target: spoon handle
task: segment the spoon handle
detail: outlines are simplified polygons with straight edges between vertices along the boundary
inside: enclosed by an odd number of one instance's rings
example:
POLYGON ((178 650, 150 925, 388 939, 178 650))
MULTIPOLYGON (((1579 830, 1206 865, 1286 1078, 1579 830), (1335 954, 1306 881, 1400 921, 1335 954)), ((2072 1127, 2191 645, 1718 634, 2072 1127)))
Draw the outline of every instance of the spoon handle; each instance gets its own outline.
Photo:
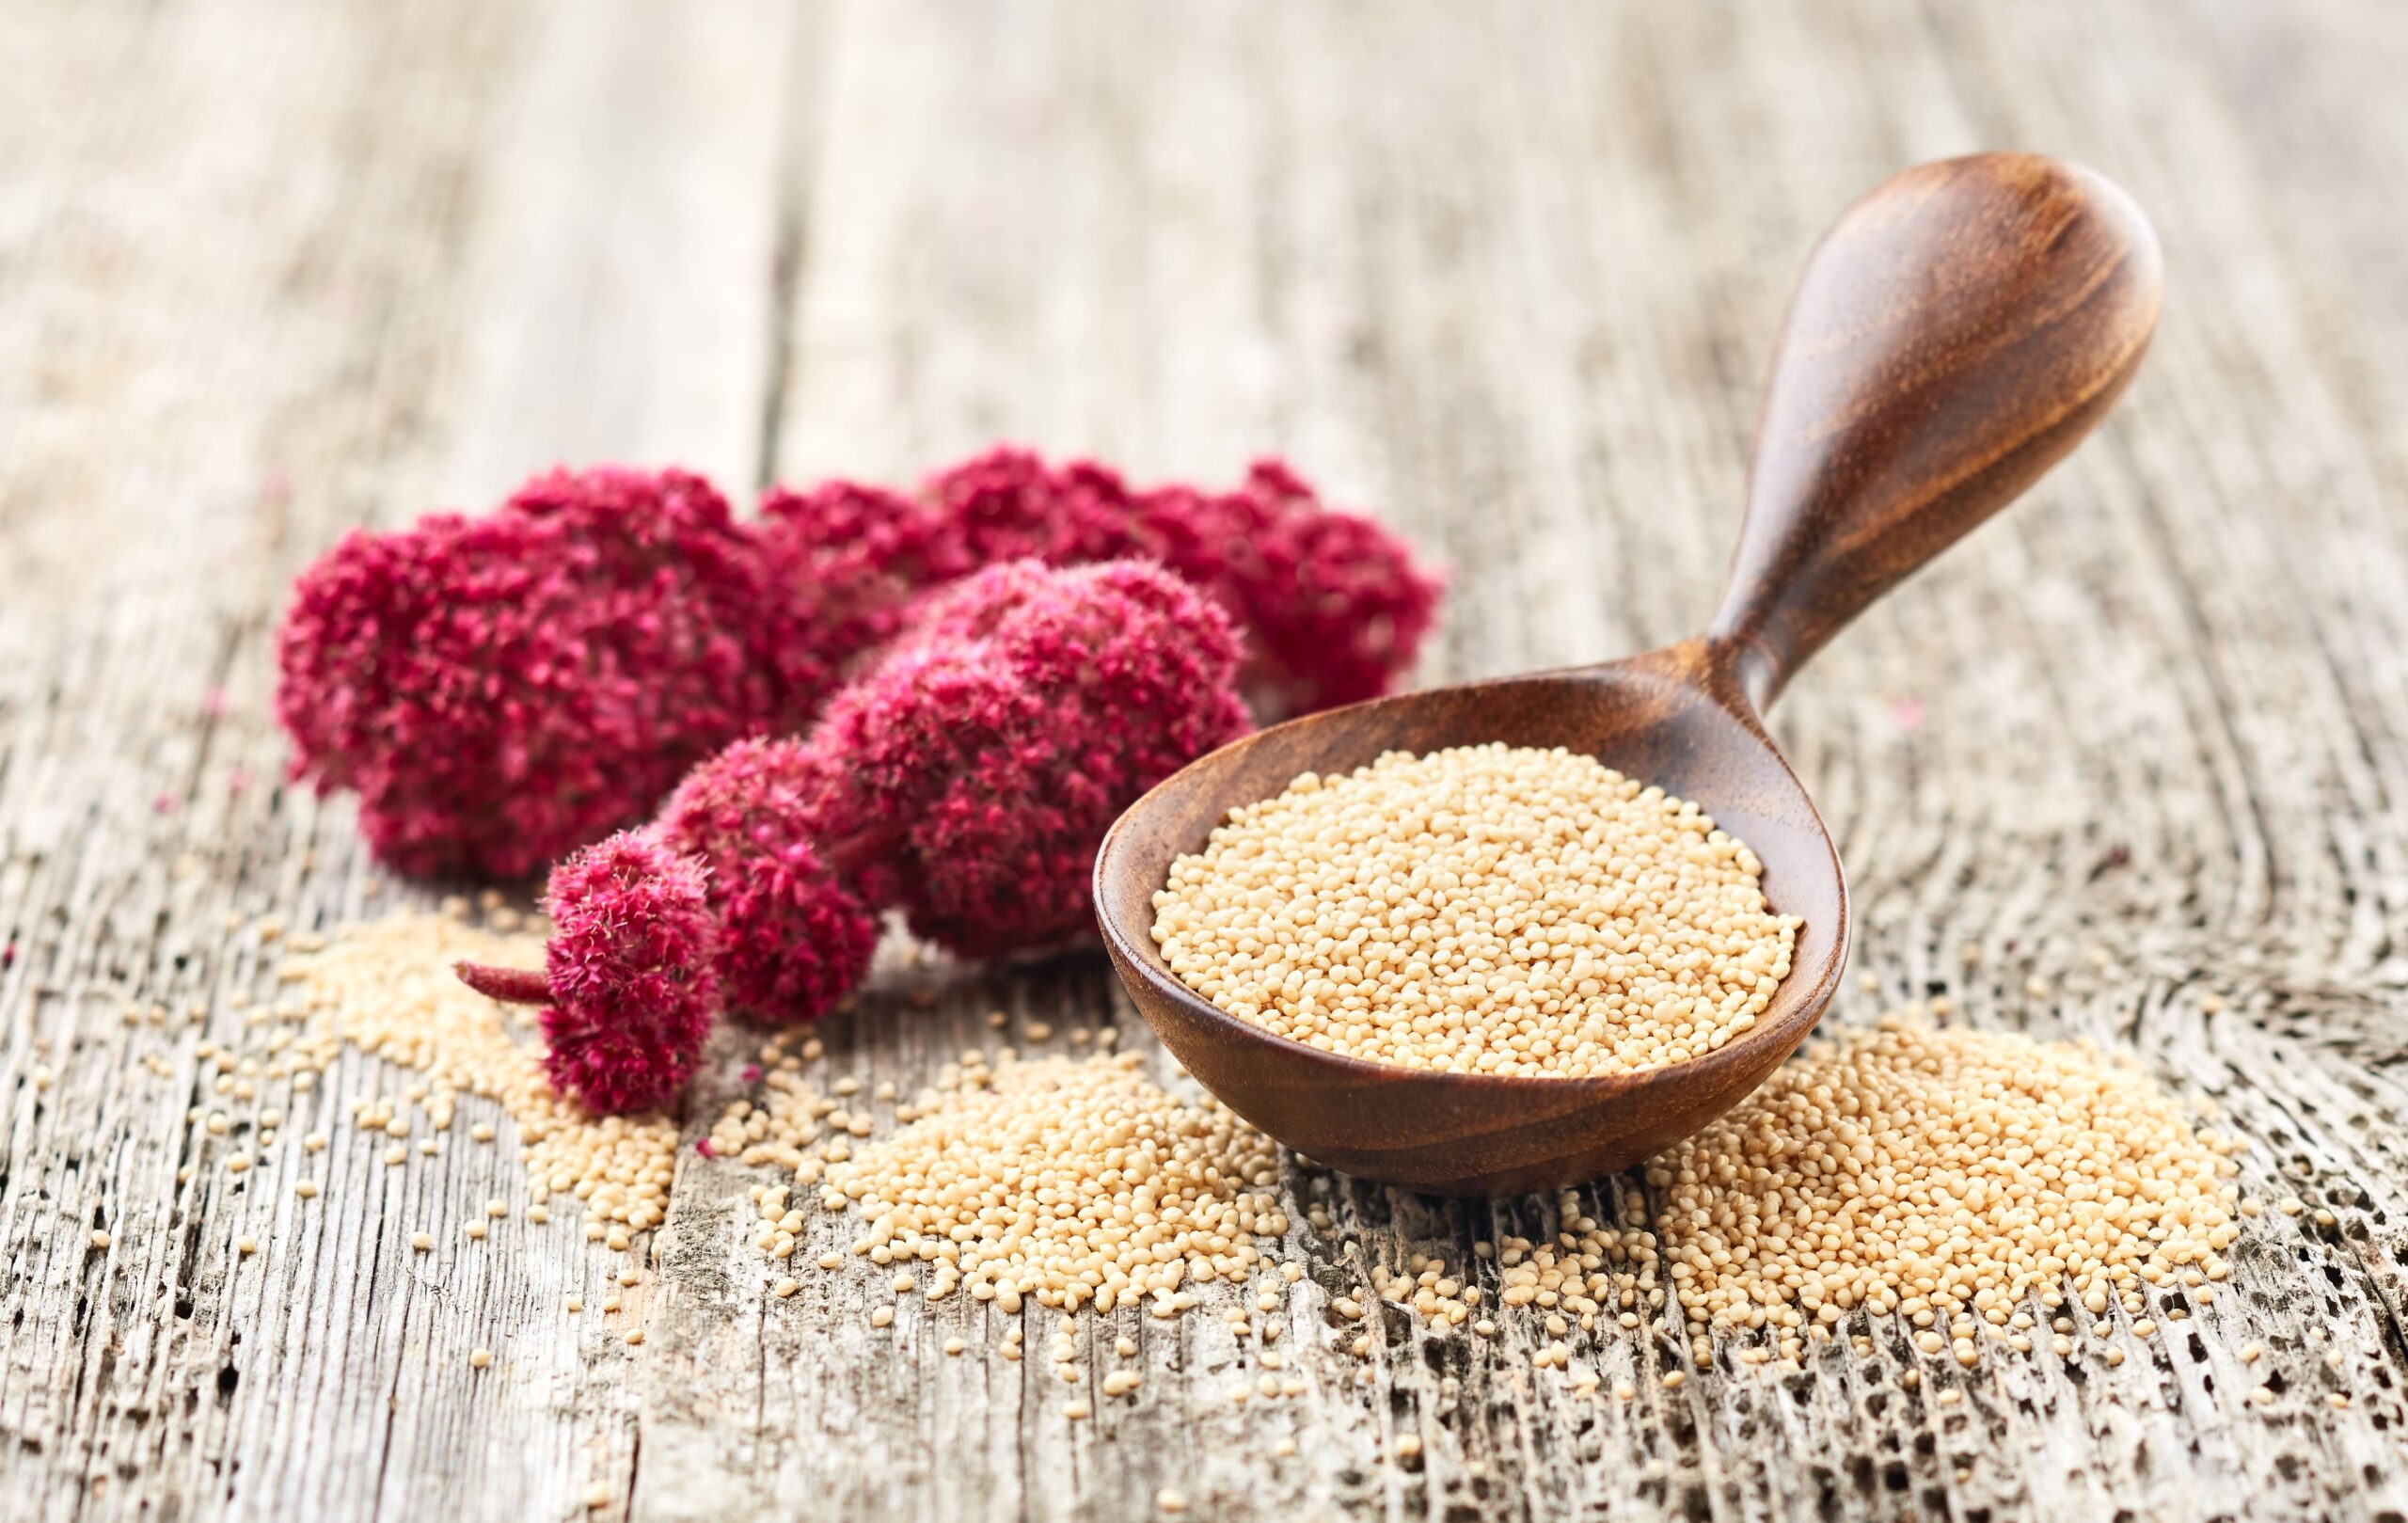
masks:
POLYGON ((1767 706, 1804 661, 1862 609, 2016 496, 2072 448, 2111 405, 2139 365, 2161 306, 2161 254, 2147 220, 2123 191, 2098 175, 2037 154, 1999 152, 1927 164, 1894 176, 1846 211, 1813 250, 1791 306, 1758 423, 1742 535, 1706 645, 1732 669, 1756 706, 1767 706))

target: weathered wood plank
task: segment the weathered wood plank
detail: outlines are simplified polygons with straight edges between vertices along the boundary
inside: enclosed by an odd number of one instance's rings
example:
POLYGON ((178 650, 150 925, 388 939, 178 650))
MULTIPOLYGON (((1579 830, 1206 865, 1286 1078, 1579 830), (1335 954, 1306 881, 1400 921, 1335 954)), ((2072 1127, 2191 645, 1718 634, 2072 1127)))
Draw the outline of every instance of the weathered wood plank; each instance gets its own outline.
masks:
POLYGON ((741 504, 762 466, 765 392, 773 381, 784 124, 812 104, 786 87, 800 28, 792 7, 760 1, 704 8, 623 3, 544 7, 495 153, 478 183, 479 236, 467 278, 471 311, 462 381, 448 396, 452 411, 442 500, 483 505, 539 468, 607 460, 685 465, 715 479, 741 504))
POLYGON ((0 703, 0 1005, 8 1035, 0 1064, 0 1234, 8 1245, 9 1321, 0 1326, 0 1459, 11 1513, 31 1515, 565 1515, 596 1480, 624 1505, 636 1465, 624 1343, 561 1310, 569 1289, 598 1304, 616 1259, 513 1216, 478 1250, 453 1235, 487 1196, 524 1197, 509 1136, 482 1149, 456 1133, 401 1170, 344 1120, 350 1098, 397 1090, 408 1076, 353 1056, 316 1095, 262 1094, 289 1114, 282 1141, 239 1178, 224 1161, 253 1145, 245 1104, 223 1140, 186 1123, 186 1107, 214 1105, 193 1046, 240 1035, 239 995, 269 999, 276 954, 240 926, 269 911, 297 928, 385 907, 341 809, 277 789, 283 749, 268 715, 268 633, 291 569, 353 522, 399 520, 433 505, 433 486, 487 500, 528 465, 608 452, 702 462, 741 490, 757 468, 769 323, 785 8, 755 6, 745 28, 667 31, 646 8, 291 8, 218 3, 173 8, 97 7, 6 29, 27 61, 0 138, 40 148, 8 180, 8 420, 0 430, 0 560, 13 586, 0 627, 9 673, 0 703), (175 1013, 166 1025, 120 1025, 121 1007, 160 1000, 175 1013), (446 1234, 436 1252, 414 1255, 405 1238, 421 1226, 446 1234), (335 1138, 322 1156, 297 1146, 312 1128, 335 1138))

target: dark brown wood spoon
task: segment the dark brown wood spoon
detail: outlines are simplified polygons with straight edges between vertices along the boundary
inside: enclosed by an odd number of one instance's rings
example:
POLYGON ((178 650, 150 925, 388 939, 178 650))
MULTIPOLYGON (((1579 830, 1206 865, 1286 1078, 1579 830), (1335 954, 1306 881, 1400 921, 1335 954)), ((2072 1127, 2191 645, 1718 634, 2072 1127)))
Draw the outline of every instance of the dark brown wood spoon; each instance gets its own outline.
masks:
POLYGON ((1813 251, 1790 309, 1758 425, 1743 529, 1720 609, 1701 637, 1613 663, 1405 694, 1314 715, 1268 729, 1202 758, 1150 791, 1123 816, 1101 845, 1093 883, 1104 942, 1139 1010, 1202 1085, 1259 1128, 1307 1158, 1350 1173, 1447 1195, 1498 1195, 1563 1186, 1626 1166, 1704 1125, 1753 1090, 1805 1038, 1836 992, 1849 938, 1843 869, 1821 819, 1758 718, 1806 659, 1867 605, 2022 491, 2102 418, 2139 365, 2161 304, 2161 258, 2150 225, 2125 193, 2095 174, 2031 153, 1988 153, 1923 166, 1893 178, 1846 211, 1813 251), (1753 1028, 1707 1056, 1658 1070, 1572 1080, 1431 1072, 1339 1056, 1277 1037, 1212 1006, 1171 975, 1151 939, 1152 899, 1175 856, 1197 850, 1232 807, 1274 797, 1301 771, 1346 772, 1392 749, 1415 753, 1488 741, 1573 748, 1697 802, 1759 855, 1772 908, 1803 918, 1790 974, 1753 1028))

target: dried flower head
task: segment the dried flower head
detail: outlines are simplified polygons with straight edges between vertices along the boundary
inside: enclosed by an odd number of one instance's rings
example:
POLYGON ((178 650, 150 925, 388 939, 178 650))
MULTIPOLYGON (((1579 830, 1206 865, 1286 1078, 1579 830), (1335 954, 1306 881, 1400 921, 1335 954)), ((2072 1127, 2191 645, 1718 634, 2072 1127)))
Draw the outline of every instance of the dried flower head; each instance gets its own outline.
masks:
POLYGON ((789 1021, 816 1019, 865 976, 879 935, 878 907, 819 854, 827 818, 841 774, 841 761, 793 739, 740 741, 694 769, 663 807, 659 830, 666 840, 709 865, 712 902, 721 922, 719 974, 723 999, 730 1007, 789 1021))
MULTIPOLYGON (((873 672, 848 688, 807 739, 740 743, 694 772, 646 834, 617 837, 556 872, 551 910, 557 927, 542 985, 493 970, 466 969, 463 976, 499 997, 553 1000, 544 1020, 562 1075, 562 1037, 595 1043, 612 1026, 611 1063, 640 1041, 664 1041, 682 1065, 692 1000, 707 990, 752 1014, 782 1022, 816 1019, 865 974, 879 908, 904 908, 918 932, 966 957, 995 957, 1058 944, 1092 931, 1088 880, 1095 849, 1117 814, 1165 774, 1247 728, 1235 683, 1242 650, 1226 616, 1194 589, 1160 567, 1127 562, 1057 570, 1023 561, 981 571, 928 604, 925 618, 873 672), (667 934, 612 936, 645 918, 667 934), (678 1007, 665 1025, 643 1009, 656 1001, 678 1007), (686 982, 672 978, 677 956, 688 960, 686 982)), ((615 1109, 597 1085, 579 1083, 590 1103, 615 1109)))
POLYGON ((1434 617, 1442 583, 1417 564, 1402 541, 1367 516, 1328 508, 1303 479, 1276 459, 1258 462, 1236 489, 1216 493, 1179 484, 1133 491, 1117 472, 1088 460, 1053 467, 1027 451, 1001 447, 930 478, 926 493, 972 565, 1027 556, 1062 565, 1126 556, 1155 560, 1209 593, 1235 618, 1249 643, 1248 693, 1264 715, 1300 713, 1382 694, 1407 670, 1434 617))
POLYGON ((916 627, 882 663, 836 697, 808 744, 846 764, 828 824, 848 839, 876 836, 879 898, 907 910, 913 932, 965 957, 988 959, 1055 944, 1092 932, 1089 873, 1100 840, 1120 811, 1170 771, 1246 731, 1248 721, 1235 686, 1243 652, 1226 615, 1180 579, 1143 563, 1115 562, 1065 570, 1022 561, 991 567, 931 597, 916 627))
POLYGON ((699 1057, 718 995, 716 966, 719 927, 705 890, 706 872, 698 859, 678 853, 648 832, 626 832, 569 857, 552 873, 547 898, 554 923, 542 976, 464 962, 458 966, 463 981, 496 997, 521 1002, 548 1001, 540 1020, 547 1045, 546 1071, 557 1088, 605 1113, 621 1113, 657 1106, 682 1087, 699 1057))
POLYGON ((353 532, 301 575, 278 638, 278 716, 294 743, 293 776, 359 794, 361 829, 379 856, 401 871, 519 876, 644 815, 693 763, 744 735, 794 730, 807 722, 853 655, 892 632, 892 607, 880 612, 876 546, 855 547, 846 570, 864 590, 821 603, 800 594, 803 572, 826 558, 818 532, 766 540, 733 521, 725 500, 691 473, 609 468, 539 475, 494 513, 477 518, 444 513, 393 533, 353 532))

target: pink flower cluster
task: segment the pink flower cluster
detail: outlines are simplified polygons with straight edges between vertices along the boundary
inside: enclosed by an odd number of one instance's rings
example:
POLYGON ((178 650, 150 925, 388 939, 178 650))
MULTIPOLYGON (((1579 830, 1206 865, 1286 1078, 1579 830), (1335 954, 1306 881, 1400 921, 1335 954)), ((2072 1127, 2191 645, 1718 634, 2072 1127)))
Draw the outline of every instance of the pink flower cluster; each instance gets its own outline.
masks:
MULTIPOLYGON (((1125 807, 1166 775, 1250 728, 1237 683, 1244 650, 1228 617, 1181 579, 1148 563, 1117 560, 1068 570, 1024 562, 1000 563, 931 599, 921 625, 870 674, 838 693, 807 744, 833 763, 843 781, 832 795, 833 838, 878 843, 853 875, 879 903, 904 909, 913 933, 966 958, 988 959, 1055 944, 1092 932, 1089 872, 1102 835, 1125 807)), ((763 1013, 807 1018, 817 1010, 769 1010, 763 1013)))
MULTIPOLYGON (((685 1081, 705 1036, 687 1013, 697 992, 713 990, 728 1007, 778 1022, 818 1018, 866 975, 881 909, 901 909, 916 933, 965 957, 985 958, 1063 944, 1092 930, 1089 871, 1100 839, 1122 809, 1161 778, 1248 728, 1237 684, 1244 651, 1228 616, 1196 589, 1158 566, 1124 560, 1066 569, 1022 560, 995 565, 927 599, 910 629, 874 669, 838 693, 807 738, 738 742, 693 771, 650 827, 575 856, 553 875, 550 910, 557 925, 541 990, 555 1080, 606 1111, 658 1103, 685 1081), (695 882, 707 901, 708 932, 697 933, 684 910, 695 882), (689 959, 681 979, 663 949, 689 959), (674 1011, 665 1020, 645 1007, 657 1000, 674 1011)), ((507 986, 482 969, 463 976, 498 994, 507 986)))
POLYGON ((1284 465, 1260 463, 1228 493, 1175 485, 1138 491, 1091 461, 1052 467, 1029 452, 999 448, 931 477, 916 497, 846 482, 767 494, 760 525, 737 524, 712 486, 689 473, 609 468, 539 476, 490 516, 436 515, 397 532, 352 534, 303 574, 278 638, 278 715, 294 743, 293 776, 359 795, 361 827, 377 854, 401 871, 516 877, 644 816, 696 761, 742 738, 800 732, 844 679, 911 617, 915 601, 985 565, 1028 556, 1060 566, 1131 557, 1159 562, 1206 593, 1234 618, 1251 645, 1244 687, 1268 717, 1377 695, 1405 671, 1434 617, 1439 588, 1396 538, 1366 517, 1329 509, 1284 465))
POLYGON ((1407 667, 1434 617, 1442 584, 1416 565, 1402 543, 1366 516, 1328 509, 1300 477, 1277 460, 1258 461, 1237 489, 1214 494, 1180 484, 1135 491, 1115 471, 1086 460, 1053 468, 1026 451, 1001 447, 930 478, 925 494, 930 508, 974 563, 1032 556, 1056 565, 1126 556, 1157 561, 1217 599, 1248 637, 1247 691, 1264 718, 1285 717, 1381 695, 1407 667))
POLYGON ((846 763, 827 748, 785 738, 740 741, 695 769, 666 802, 654 830, 672 849, 690 854, 708 866, 711 899, 721 928, 715 964, 726 1002, 734 1007, 806 1019, 832 1007, 865 976, 879 934, 878 905, 849 886, 857 871, 848 859, 869 855, 880 843, 848 829, 841 795, 846 763), (822 853, 841 851, 848 861, 842 867, 822 853))
POLYGON ((546 985, 551 1006, 542 1012, 547 1071, 555 1087, 605 1112, 623 1112, 656 1105, 681 1087, 693 1071, 718 1004, 713 952, 718 937, 701 864, 632 833, 623 833, 575 855, 553 871, 548 889, 556 924, 547 946, 546 985))
POLYGON ((704 480, 684 472, 605 469, 541 475, 489 516, 434 515, 397 533, 353 532, 301 576, 278 638, 277 715, 294 743, 293 775, 359 794, 361 828, 377 855, 401 871, 519 877, 642 815, 697 761, 739 737, 807 724, 853 656, 892 633, 897 600, 867 596, 842 603, 794 596, 796 547, 734 523, 727 501, 704 480))

